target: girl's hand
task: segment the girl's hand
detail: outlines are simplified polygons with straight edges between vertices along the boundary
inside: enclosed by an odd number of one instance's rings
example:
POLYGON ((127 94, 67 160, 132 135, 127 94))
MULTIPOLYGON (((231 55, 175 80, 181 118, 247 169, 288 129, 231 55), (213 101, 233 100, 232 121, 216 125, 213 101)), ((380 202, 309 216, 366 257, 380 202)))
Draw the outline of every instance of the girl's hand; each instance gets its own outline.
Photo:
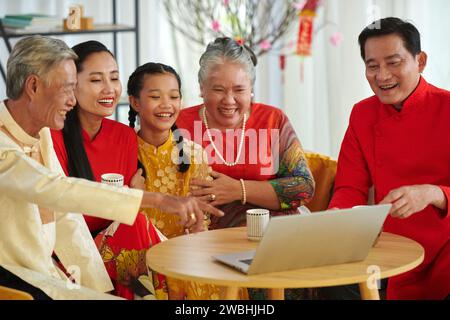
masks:
POLYGON ((145 190, 145 179, 142 175, 143 172, 141 168, 139 168, 131 179, 130 183, 130 187, 136 189, 145 190))

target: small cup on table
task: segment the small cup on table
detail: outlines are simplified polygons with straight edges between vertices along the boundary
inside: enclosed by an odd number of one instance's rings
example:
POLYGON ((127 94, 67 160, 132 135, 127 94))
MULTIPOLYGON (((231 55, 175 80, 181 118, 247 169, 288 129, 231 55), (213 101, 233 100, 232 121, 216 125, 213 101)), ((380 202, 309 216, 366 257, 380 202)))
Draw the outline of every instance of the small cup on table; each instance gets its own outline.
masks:
POLYGON ((114 173, 108 173, 101 175, 101 182, 110 185, 118 187, 123 187, 124 185, 124 176, 120 174, 114 173))
POLYGON ((266 209, 250 209, 246 211, 247 231, 247 236, 249 240, 254 241, 259 241, 261 240, 266 229, 270 218, 270 211, 266 209))

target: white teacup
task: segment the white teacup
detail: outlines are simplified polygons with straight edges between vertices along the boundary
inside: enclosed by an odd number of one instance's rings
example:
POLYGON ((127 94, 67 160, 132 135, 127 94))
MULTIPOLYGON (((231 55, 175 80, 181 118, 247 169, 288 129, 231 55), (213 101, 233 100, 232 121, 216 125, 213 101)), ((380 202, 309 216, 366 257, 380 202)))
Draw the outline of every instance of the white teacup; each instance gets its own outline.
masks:
POLYGON ((249 240, 254 241, 259 241, 261 240, 266 229, 270 218, 270 211, 266 209, 250 209, 246 211, 247 231, 247 235, 249 240))
POLYGON ((120 174, 114 173, 108 173, 101 175, 101 182, 110 185, 118 187, 123 187, 124 183, 124 176, 120 174))

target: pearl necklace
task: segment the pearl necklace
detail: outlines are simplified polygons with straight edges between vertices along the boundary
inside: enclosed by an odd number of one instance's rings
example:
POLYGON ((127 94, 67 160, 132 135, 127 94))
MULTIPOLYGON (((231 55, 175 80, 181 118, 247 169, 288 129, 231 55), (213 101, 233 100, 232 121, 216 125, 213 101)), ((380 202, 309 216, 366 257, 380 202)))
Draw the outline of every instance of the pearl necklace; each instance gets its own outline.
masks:
POLYGON ((245 135, 245 132, 247 117, 246 113, 244 113, 242 130, 240 140, 239 147, 236 159, 237 160, 231 163, 226 161, 222 155, 217 148, 213 141, 208 124, 206 116, 206 107, 203 107, 202 114, 204 122, 206 128, 206 132, 210 142, 215 152, 223 162, 225 165, 230 167, 236 165, 238 162, 240 158, 241 153, 245 135))

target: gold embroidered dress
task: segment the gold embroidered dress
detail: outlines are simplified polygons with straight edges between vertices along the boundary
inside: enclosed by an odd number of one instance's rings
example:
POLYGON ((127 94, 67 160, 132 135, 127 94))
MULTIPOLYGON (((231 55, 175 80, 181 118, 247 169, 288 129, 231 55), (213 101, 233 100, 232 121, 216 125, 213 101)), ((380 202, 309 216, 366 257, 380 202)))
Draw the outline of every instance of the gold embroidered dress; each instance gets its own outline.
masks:
MULTIPOLYGON (((178 171, 178 149, 176 141, 174 141, 172 132, 170 132, 170 136, 164 144, 158 147, 148 144, 138 136, 138 156, 145 169, 147 175, 146 180, 146 191, 157 192, 179 196, 186 196, 189 191, 189 186, 190 180, 194 178, 205 179, 211 179, 208 174, 211 170, 208 164, 206 155, 201 147, 191 141, 187 140, 183 141, 183 149, 185 153, 191 161, 190 167, 186 172, 182 173, 178 171)), ((183 226, 178 223, 179 217, 154 208, 149 209, 143 209, 156 227, 168 238, 185 234, 183 226)))
MULTIPOLYGON (((185 154, 190 160, 190 167, 186 172, 182 173, 178 171, 178 159, 179 149, 171 131, 170 136, 164 144, 158 147, 149 144, 138 136, 138 156, 146 171, 146 191, 159 192, 179 196, 186 196, 189 191, 189 184, 191 179, 195 178, 211 180, 209 174, 212 169, 208 166, 207 157, 202 147, 189 140, 183 140, 183 150, 185 154)), ((175 297, 179 299, 219 299, 219 287, 175 280, 168 277, 167 280, 171 297, 175 297)), ((154 225, 168 238, 185 234, 183 226, 178 223, 179 217, 154 208, 149 209, 143 209, 154 225)), ((205 221, 206 228, 210 221, 205 221)))

